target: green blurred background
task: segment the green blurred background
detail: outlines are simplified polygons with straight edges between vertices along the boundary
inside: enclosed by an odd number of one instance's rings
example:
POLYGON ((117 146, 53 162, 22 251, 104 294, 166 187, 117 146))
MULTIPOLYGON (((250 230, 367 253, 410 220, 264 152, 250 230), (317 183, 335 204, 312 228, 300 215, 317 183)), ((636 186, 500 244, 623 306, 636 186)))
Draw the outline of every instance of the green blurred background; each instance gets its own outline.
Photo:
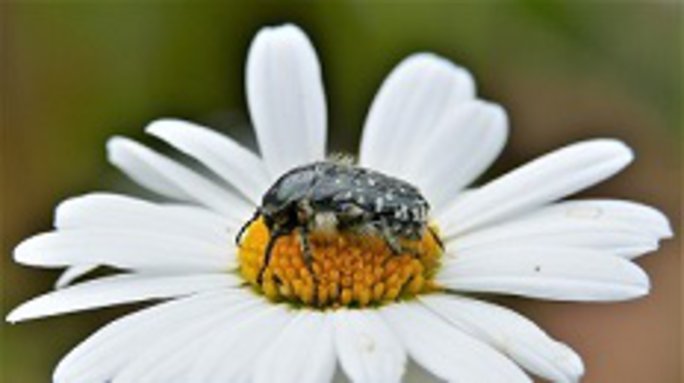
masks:
MULTIPOLYGON (((663 209, 680 228, 682 113, 682 2, 580 2, 524 1, 379 3, 360 1, 341 1, 325 3, 261 2, 104 1, 100 2, 5 2, 0 3, 1 183, 0 187, 2 251, 1 273, 3 314, 21 301, 47 290, 58 273, 21 267, 11 261, 11 249, 24 237, 50 228, 53 208, 63 198, 88 191, 109 189, 139 192, 104 161, 104 142, 112 134, 125 134, 156 145, 141 133, 145 123, 162 116, 180 117, 206 124, 252 144, 243 91, 244 58, 250 39, 261 26, 288 21, 298 23, 311 35, 321 57, 328 94, 332 150, 354 151, 367 108, 382 78, 405 55, 419 50, 435 51, 469 68, 477 77, 480 96, 503 104, 511 114, 512 134, 505 153, 488 176, 499 174, 537 155, 577 139, 604 136, 620 137, 636 149, 637 162, 614 180, 585 192, 585 196, 613 196, 643 201, 663 209)), ((670 240, 658 254, 639 261, 653 278, 653 293, 638 302, 609 305, 543 303, 504 298, 502 302, 523 312, 584 355, 588 371, 585 383, 642 382, 674 383, 681 382, 681 269, 678 240, 670 240)), ((132 309, 128 307, 0 327, 0 380, 4 383, 47 382, 57 359, 101 324, 132 309)))

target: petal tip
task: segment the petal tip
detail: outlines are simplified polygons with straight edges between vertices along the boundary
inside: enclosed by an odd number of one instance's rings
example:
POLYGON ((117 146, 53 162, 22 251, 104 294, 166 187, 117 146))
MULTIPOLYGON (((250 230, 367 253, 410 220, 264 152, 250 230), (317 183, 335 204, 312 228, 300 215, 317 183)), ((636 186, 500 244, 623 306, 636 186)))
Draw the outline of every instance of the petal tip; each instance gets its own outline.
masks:
POLYGON ((30 301, 25 302, 11 310, 5 317, 5 321, 10 324, 14 324, 25 321, 31 319, 30 306, 30 301))
POLYGON ((289 22, 284 23, 280 24, 266 26, 260 29, 260 33, 262 31, 268 33, 291 33, 305 35, 304 30, 296 24, 289 22))
POLYGON ((431 52, 417 52, 408 56, 399 64, 398 68, 410 68, 419 71, 432 71, 445 73, 452 77, 453 81, 459 83, 471 97, 474 97, 476 90, 476 82, 474 77, 469 70, 438 54, 431 52))
POLYGON ((159 135, 164 133, 165 131, 178 129, 184 127, 182 126, 188 123, 180 119, 174 118, 159 118, 149 123, 144 129, 145 133, 153 135, 159 135))
POLYGON ((667 217, 663 215, 663 222, 660 229, 660 234, 662 239, 670 239, 674 237, 675 235, 672 225, 670 221, 667 217))
POLYGON ((108 139, 106 143, 107 158, 111 163, 116 164, 122 159, 123 153, 126 149, 131 147, 135 142, 123 136, 113 136, 108 139))
POLYGON ((640 298, 646 296, 650 293, 651 289, 651 283, 650 278, 646 272, 640 267, 635 265, 635 269, 639 270, 635 274, 634 280, 635 286, 634 292, 632 296, 626 299, 635 299, 640 298))
POLYGON ((15 310, 13 310, 5 317, 5 321, 10 324, 15 324, 19 322, 20 321, 17 317, 15 310))
POLYGON ((13 257, 14 261, 20 264, 31 264, 30 260, 32 252, 31 248, 33 247, 32 243, 38 236, 33 236, 26 239, 21 242, 14 248, 13 253, 13 257))
POLYGON ((303 44, 311 47, 311 44, 308 35, 297 25, 290 23, 286 23, 278 25, 262 27, 257 33, 252 42, 251 51, 255 51, 258 48, 269 45, 272 43, 277 43, 285 45, 293 44, 296 45, 303 44))
POLYGON ((635 158, 635 153, 633 149, 628 145, 622 141, 616 140, 616 144, 620 146, 620 151, 623 152, 622 156, 624 156, 625 160, 627 163, 631 163, 635 158))
POLYGON ((616 158, 620 158, 622 162, 625 166, 630 163, 634 160, 635 156, 634 150, 628 145, 624 142, 618 139, 612 138, 605 138, 596 140, 598 144, 599 143, 603 144, 606 148, 606 150, 610 150, 616 158))
POLYGON ((571 347, 566 344, 561 342, 557 342, 557 346, 561 352, 560 360, 558 360, 559 365, 561 365, 568 382, 579 382, 581 378, 585 373, 585 367, 582 359, 571 347))

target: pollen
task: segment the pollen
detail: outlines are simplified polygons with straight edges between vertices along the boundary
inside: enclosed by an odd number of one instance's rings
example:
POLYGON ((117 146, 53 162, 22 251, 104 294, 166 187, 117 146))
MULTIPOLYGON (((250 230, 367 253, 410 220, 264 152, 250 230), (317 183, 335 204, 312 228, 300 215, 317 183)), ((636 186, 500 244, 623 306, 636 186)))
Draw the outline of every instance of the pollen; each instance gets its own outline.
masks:
POLYGON ((269 230, 260 218, 253 222, 244 233, 238 254, 241 275, 254 289, 272 301, 281 302, 290 302, 296 305, 325 309, 344 307, 368 307, 411 298, 417 295, 438 290, 433 277, 439 264, 442 250, 433 235, 428 232, 419 240, 402 242, 403 253, 395 254, 381 237, 367 234, 345 233, 313 233, 308 236, 313 259, 308 265, 304 260, 301 242, 298 233, 280 237, 273 247, 269 264, 265 269, 260 281, 258 277, 263 264, 266 247, 270 238, 269 230))

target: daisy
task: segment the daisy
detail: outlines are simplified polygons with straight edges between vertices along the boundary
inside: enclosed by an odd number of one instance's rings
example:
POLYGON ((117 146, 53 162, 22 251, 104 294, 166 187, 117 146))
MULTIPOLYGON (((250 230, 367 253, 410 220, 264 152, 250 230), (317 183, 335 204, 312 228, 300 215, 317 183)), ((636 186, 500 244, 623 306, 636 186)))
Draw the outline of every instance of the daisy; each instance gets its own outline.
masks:
POLYGON ((260 157, 226 136, 187 122, 167 119, 153 122, 145 130, 195 160, 202 170, 184 165, 127 138, 115 137, 107 143, 108 159, 136 182, 163 197, 163 203, 109 193, 92 193, 64 201, 56 209, 55 230, 27 239, 15 248, 14 259, 23 265, 66 269, 55 290, 21 305, 6 318, 13 322, 126 303, 154 300, 164 301, 111 322, 71 351, 55 368, 55 383, 153 382, 326 382, 336 379, 375 383, 413 381, 420 370, 426 379, 466 382, 530 382, 529 373, 553 382, 577 382, 585 372, 577 353, 513 311, 475 298, 490 293, 560 301, 619 301, 640 298, 649 292, 649 278, 633 259, 658 248, 659 240, 672 236, 668 220, 656 209, 634 202, 610 199, 560 200, 615 175, 633 160, 632 150, 615 139, 593 139, 558 149, 484 185, 467 189, 499 155, 509 134, 506 113, 500 106, 476 98, 473 78, 466 70, 432 54, 413 54, 398 65, 382 85, 372 105, 364 127, 357 164, 326 161, 326 106, 319 63, 307 35, 293 25, 260 30, 250 48, 246 72, 247 100, 261 153, 260 157), (338 193, 324 205, 299 205, 294 216, 277 216, 267 203, 303 193, 301 176, 324 177, 338 193), (101 266, 118 272, 72 284, 101 266), (340 229, 347 214, 357 218, 351 226, 365 231, 340 229), (283 225, 301 220, 303 214, 311 223, 284 230, 283 225), (333 168, 332 173, 312 172, 316 166, 333 168), (336 214, 323 214, 324 207, 339 209, 336 214))

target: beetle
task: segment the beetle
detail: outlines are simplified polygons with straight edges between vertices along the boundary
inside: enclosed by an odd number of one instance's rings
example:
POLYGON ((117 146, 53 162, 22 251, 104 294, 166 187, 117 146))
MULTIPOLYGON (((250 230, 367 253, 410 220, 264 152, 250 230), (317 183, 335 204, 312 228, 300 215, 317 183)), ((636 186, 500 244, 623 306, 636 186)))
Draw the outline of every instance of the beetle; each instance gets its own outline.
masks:
POLYGON ((346 163, 333 161, 320 161, 294 168, 283 175, 267 190, 253 217, 241 228, 236 237, 238 245, 242 234, 251 223, 261 217, 269 230, 270 237, 266 247, 264 260, 257 280, 261 283, 262 276, 269 263, 274 245, 280 237, 297 231, 305 264, 310 268, 313 260, 309 240, 310 233, 318 231, 332 233, 343 231, 364 235, 371 234, 381 236, 394 255, 413 251, 402 246, 401 239, 420 240, 427 229, 438 244, 442 246, 436 234, 427 224, 429 205, 418 189, 409 183, 373 170, 346 163))

